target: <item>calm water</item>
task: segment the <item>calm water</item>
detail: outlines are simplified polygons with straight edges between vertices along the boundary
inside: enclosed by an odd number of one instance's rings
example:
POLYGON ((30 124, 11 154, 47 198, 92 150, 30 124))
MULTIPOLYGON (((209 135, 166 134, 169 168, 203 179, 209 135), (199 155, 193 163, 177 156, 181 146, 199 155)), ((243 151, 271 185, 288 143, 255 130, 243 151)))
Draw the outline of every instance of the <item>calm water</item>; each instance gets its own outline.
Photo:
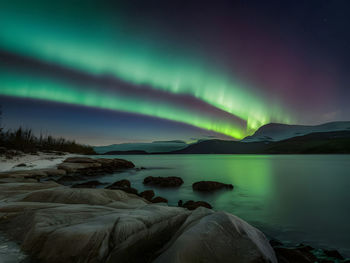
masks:
MULTIPOLYGON (((127 179, 131 181, 132 185, 140 191, 147 189, 153 189, 157 195, 167 198, 170 205, 176 205, 179 199, 186 200, 203 200, 208 202, 217 210, 223 210, 235 214, 262 230, 268 235, 286 242, 302 242, 320 247, 337 249, 345 255, 350 257, 350 155, 205 155, 154 155, 140 156, 127 155, 114 157, 130 160, 138 167, 148 168, 140 171, 130 171, 106 176, 101 179, 102 182, 113 182, 120 179, 127 179), (147 176, 179 176, 184 180, 184 184, 178 189, 165 189, 143 186, 142 181, 147 176), (235 187, 233 191, 222 191, 211 194, 201 194, 192 191, 192 183, 202 180, 214 180, 226 183, 232 183, 235 187)), ((114 156, 106 156, 110 158, 114 156)))

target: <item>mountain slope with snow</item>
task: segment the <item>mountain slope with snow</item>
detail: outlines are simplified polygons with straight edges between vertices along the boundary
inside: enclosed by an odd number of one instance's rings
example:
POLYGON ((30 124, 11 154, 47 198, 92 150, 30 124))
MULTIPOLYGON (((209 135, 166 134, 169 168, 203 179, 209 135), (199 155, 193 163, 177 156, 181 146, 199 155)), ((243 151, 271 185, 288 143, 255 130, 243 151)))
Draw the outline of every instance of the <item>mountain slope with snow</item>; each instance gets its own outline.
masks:
POLYGON ((275 141, 279 141, 299 136, 307 135, 308 134, 318 132, 346 131, 350 131, 350 121, 345 121, 343 122, 332 122, 319 125, 312 126, 302 125, 292 125, 273 123, 268 124, 261 127, 251 136, 248 136, 240 142, 252 142, 275 141))
POLYGON ((94 149, 97 153, 102 154, 107 152, 116 151, 144 151, 148 153, 161 152, 167 152, 179 150, 184 148, 188 146, 188 144, 182 141, 178 140, 173 140, 175 141, 157 141, 149 143, 129 143, 117 144, 105 146, 98 146, 94 147, 94 149))

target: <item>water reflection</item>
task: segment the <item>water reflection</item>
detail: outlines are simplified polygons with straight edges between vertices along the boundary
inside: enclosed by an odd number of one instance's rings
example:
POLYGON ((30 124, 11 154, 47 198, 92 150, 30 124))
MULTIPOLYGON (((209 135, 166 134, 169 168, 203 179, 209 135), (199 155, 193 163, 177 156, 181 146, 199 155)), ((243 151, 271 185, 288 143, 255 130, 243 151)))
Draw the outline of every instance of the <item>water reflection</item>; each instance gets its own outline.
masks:
POLYGON ((348 201, 350 197, 350 155, 344 155, 299 155, 171 155, 129 156, 118 156, 132 161, 138 166, 153 168, 137 171, 131 171, 105 176, 102 180, 106 182, 113 182, 120 179, 129 179, 134 187, 141 191, 145 189, 153 189, 157 195, 167 198, 170 205, 176 205, 179 199, 185 200, 203 200, 209 202, 217 210, 222 210, 233 213, 262 229, 268 234, 285 241, 304 242, 320 246, 339 249, 350 257, 350 206, 348 201), (146 176, 181 176, 185 182, 179 189, 167 189, 144 186, 142 182, 146 176), (211 194, 201 194, 192 190, 192 183, 203 180, 213 180, 225 183, 232 183, 236 188, 232 191, 221 191, 211 194), (154 169, 159 166, 164 169, 154 169))

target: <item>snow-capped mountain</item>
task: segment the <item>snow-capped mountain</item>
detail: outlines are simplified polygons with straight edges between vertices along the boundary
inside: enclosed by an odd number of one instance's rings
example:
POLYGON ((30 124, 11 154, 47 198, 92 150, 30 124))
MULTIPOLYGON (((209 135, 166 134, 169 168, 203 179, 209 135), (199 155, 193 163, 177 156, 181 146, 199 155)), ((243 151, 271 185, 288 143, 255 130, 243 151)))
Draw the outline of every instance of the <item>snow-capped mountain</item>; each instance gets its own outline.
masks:
POLYGON ((252 136, 248 136, 241 141, 244 142, 251 142, 274 141, 278 141, 298 136, 306 135, 311 133, 318 132, 344 131, 350 130, 350 121, 346 121, 342 122, 332 122, 319 125, 312 126, 300 125, 291 125, 275 123, 271 123, 263 126, 258 129, 252 136))

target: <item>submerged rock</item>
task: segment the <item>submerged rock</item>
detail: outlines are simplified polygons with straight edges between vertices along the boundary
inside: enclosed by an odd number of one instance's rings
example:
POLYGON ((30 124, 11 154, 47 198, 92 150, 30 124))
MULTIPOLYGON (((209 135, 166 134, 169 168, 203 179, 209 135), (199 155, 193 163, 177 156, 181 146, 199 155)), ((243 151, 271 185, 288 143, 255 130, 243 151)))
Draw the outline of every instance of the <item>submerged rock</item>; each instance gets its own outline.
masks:
POLYGON ((183 180, 179 177, 157 177, 149 176, 145 178, 143 182, 144 184, 148 184, 163 187, 177 187, 183 184, 183 180))
POLYGON ((139 195, 143 198, 149 201, 153 200, 152 199, 155 195, 154 191, 152 190, 148 190, 141 192, 139 195))
POLYGON ((212 206, 208 203, 204 201, 195 201, 191 200, 186 202, 181 206, 188 209, 189 210, 194 210, 199 207, 205 207, 209 209, 212 209, 212 206))
POLYGON ((213 191, 223 189, 227 189, 231 190, 233 189, 233 185, 231 184, 226 184, 218 182, 212 181, 199 181, 201 182, 197 182, 192 185, 193 190, 200 191, 213 191))
POLYGON ((168 200, 162 197, 161 197, 158 196, 154 198, 150 201, 153 203, 168 203, 168 200))

